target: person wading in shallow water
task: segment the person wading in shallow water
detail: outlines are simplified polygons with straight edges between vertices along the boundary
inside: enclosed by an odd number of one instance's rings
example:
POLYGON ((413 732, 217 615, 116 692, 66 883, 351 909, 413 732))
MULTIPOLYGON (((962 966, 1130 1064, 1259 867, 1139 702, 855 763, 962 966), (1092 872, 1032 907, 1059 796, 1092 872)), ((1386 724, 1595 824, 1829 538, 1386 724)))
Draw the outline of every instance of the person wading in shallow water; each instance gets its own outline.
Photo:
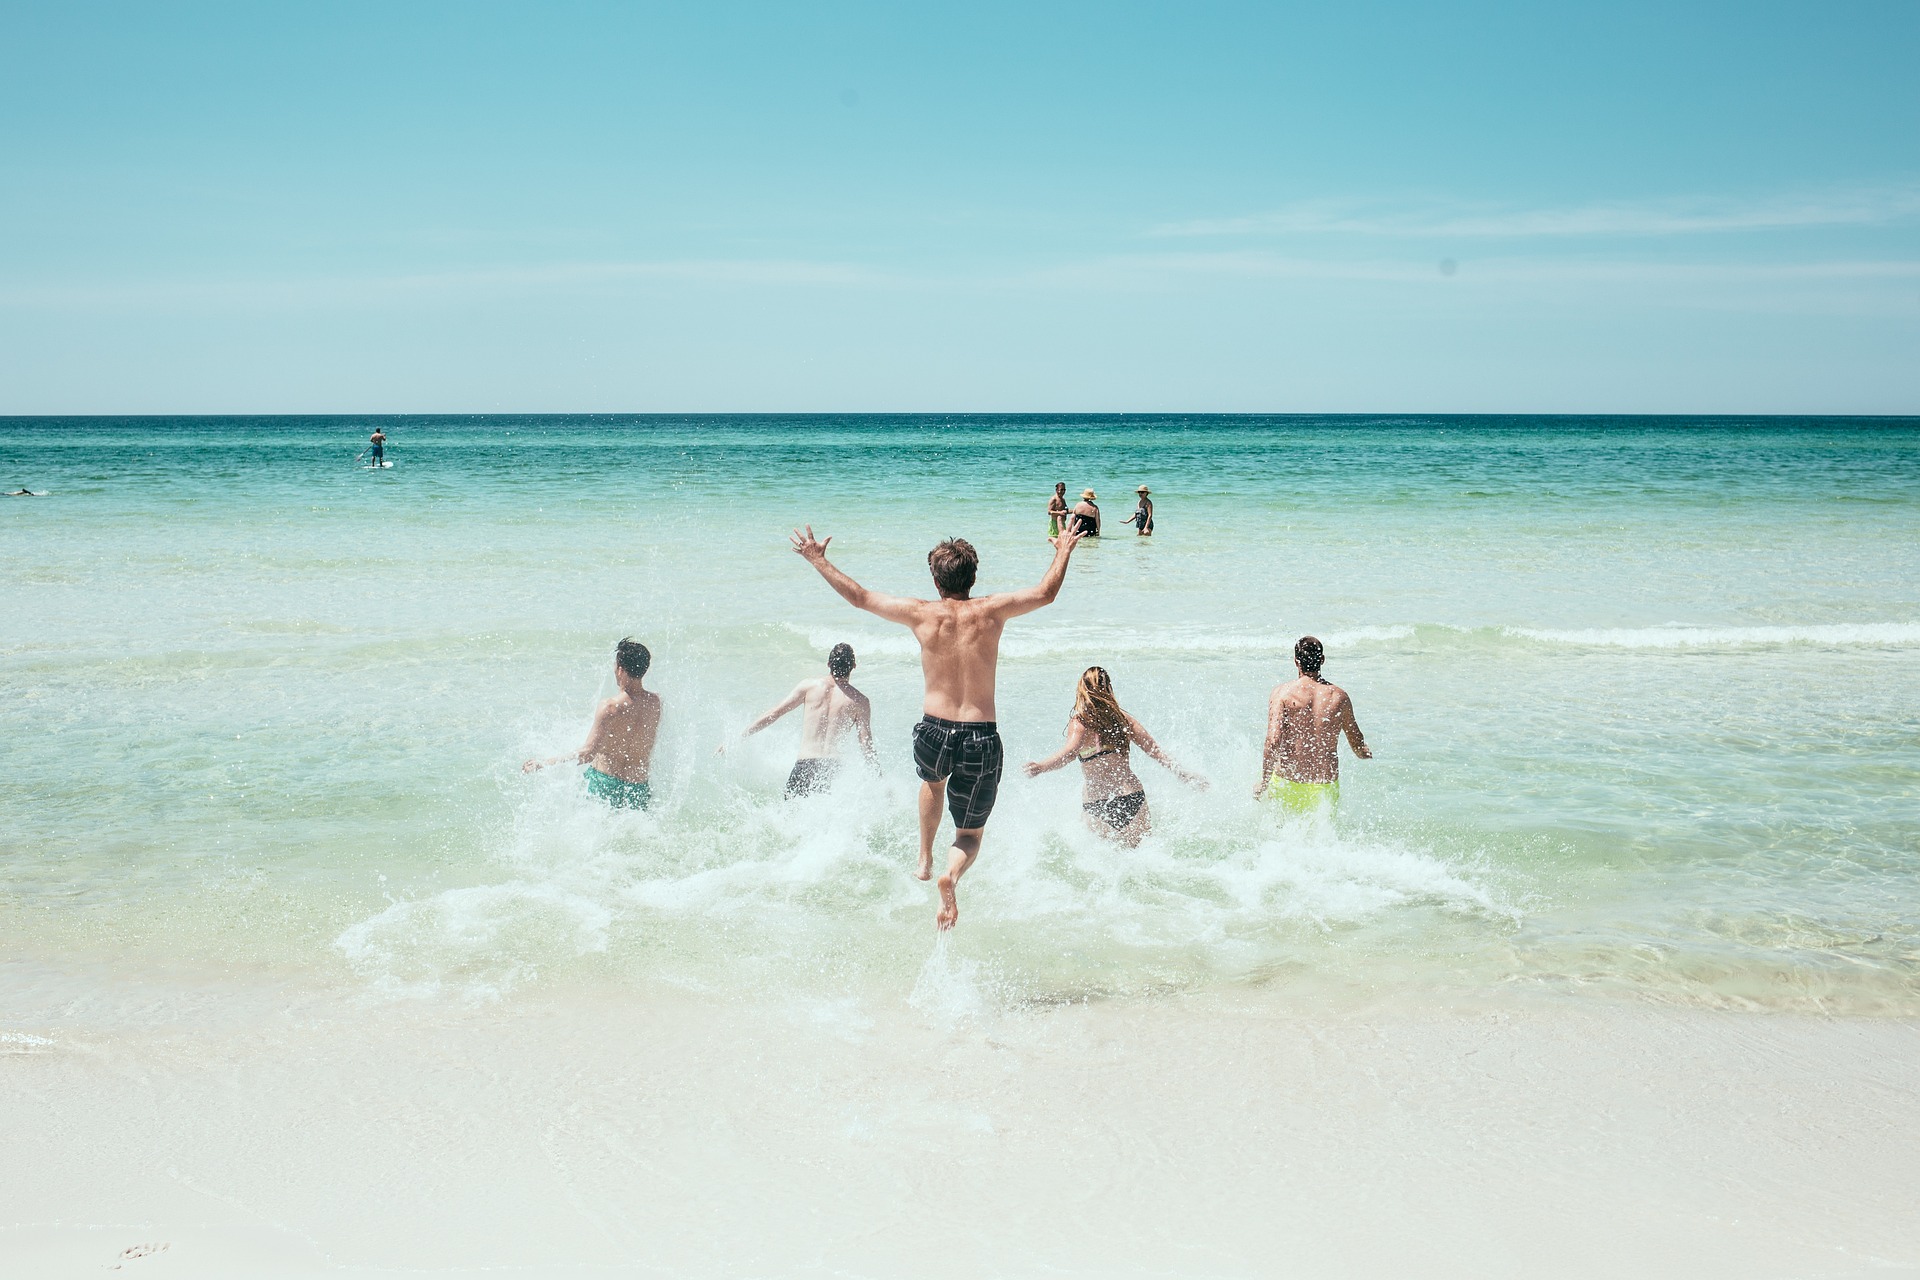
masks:
POLYGON ((1108 672, 1098 666, 1087 669, 1080 681, 1063 749, 1046 760, 1026 763, 1023 770, 1029 778, 1060 768, 1077 757, 1083 771, 1083 809, 1087 826, 1096 834, 1132 848, 1153 829, 1143 785, 1130 766, 1130 746, 1136 745, 1190 786, 1205 790, 1208 781, 1179 767, 1160 747, 1141 724, 1119 707, 1108 672))
POLYGON ((1072 513, 1072 525, 1075 535, 1100 537, 1101 514, 1095 500, 1095 491, 1089 488, 1082 491, 1082 501, 1074 506, 1072 513))
POLYGON ((615 808, 644 810, 650 806, 650 761, 659 726, 662 703, 658 695, 644 689, 642 681, 650 666, 650 652, 642 643, 623 638, 616 647, 615 679, 620 691, 599 706, 584 744, 575 753, 523 763, 523 772, 530 772, 566 761, 584 765, 588 792, 615 808))
POLYGON ((1261 782, 1255 790, 1256 799, 1275 799, 1289 812, 1304 813, 1334 806, 1338 798, 1339 770, 1338 741, 1343 732, 1357 758, 1373 758, 1357 723, 1348 694, 1320 675, 1324 659, 1323 642, 1312 636, 1302 636, 1294 648, 1298 679, 1275 687, 1270 697, 1261 782))
POLYGON ((1151 536, 1154 528, 1153 511, 1153 504, 1149 496, 1151 491, 1145 484, 1137 487, 1138 503, 1136 510, 1127 523, 1137 525, 1137 536, 1151 536))
POLYGON ((865 589, 827 560, 828 539, 817 539, 810 527, 792 532, 792 545, 844 599, 856 607, 911 629, 920 647, 925 689, 922 719, 912 732, 916 770, 923 783, 919 798, 920 844, 917 878, 929 879, 943 796, 956 828, 946 871, 937 880, 941 903, 935 922, 940 930, 952 929, 958 918, 957 883, 978 855, 1002 774, 1003 750, 996 723, 995 686, 999 643, 1006 621, 1050 604, 1060 591, 1078 534, 1069 530, 1052 539, 1056 555, 1039 583, 1027 589, 972 598, 979 560, 973 546, 961 539, 944 540, 928 554, 928 566, 939 597, 931 601, 891 596, 865 589))
POLYGON ((1070 513, 1070 509, 1065 497, 1065 482, 1057 482, 1048 505, 1049 528, 1048 533, 1049 538, 1057 536, 1070 513))
POLYGON ((788 799, 825 791, 839 770, 838 742, 849 729, 855 732, 861 750, 870 768, 879 771, 871 733, 871 710, 868 698, 848 681, 857 663, 851 646, 842 642, 829 651, 827 675, 801 683, 780 703, 751 724, 741 735, 743 740, 768 727, 798 707, 805 707, 799 755, 786 783, 785 794, 788 799))

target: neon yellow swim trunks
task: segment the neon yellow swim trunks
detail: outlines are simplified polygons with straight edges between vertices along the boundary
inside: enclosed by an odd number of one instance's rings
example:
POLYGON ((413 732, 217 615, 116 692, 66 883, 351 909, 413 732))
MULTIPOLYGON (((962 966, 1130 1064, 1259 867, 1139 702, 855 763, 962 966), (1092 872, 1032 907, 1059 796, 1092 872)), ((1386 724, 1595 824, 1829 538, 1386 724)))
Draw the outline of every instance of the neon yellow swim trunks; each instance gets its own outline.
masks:
POLYGON ((1288 813, 1305 814, 1324 809, 1330 813, 1337 804, 1339 792, 1338 781, 1323 783, 1296 782, 1275 774, 1270 780, 1265 798, 1277 800, 1288 813))

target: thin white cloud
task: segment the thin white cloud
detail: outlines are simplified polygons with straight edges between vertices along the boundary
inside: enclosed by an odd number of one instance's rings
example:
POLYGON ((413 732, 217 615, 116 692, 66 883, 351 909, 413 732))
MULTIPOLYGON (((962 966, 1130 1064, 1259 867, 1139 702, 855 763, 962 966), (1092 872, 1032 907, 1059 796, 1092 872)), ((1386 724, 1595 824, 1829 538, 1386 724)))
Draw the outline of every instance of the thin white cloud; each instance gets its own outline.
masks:
POLYGON ((1782 285, 1798 282, 1893 283, 1920 280, 1920 259, 1894 259, 1761 263, 1753 262, 1697 263, 1507 257, 1448 261, 1451 271, 1435 260, 1381 259, 1341 260, 1249 250, 1119 255, 1041 269, 1022 277, 1027 283, 1090 286, 1130 284, 1148 280, 1183 277, 1258 280, 1311 280, 1430 284, 1437 288, 1470 287, 1480 283, 1579 282, 1598 284, 1654 282, 1782 285))
POLYGON ((1195 237, 1334 234, 1415 239, 1577 237, 1649 237, 1759 230, 1876 225, 1920 215, 1920 187, 1899 187, 1744 201, 1684 198, 1535 209, 1447 206, 1392 210, 1349 202, 1317 201, 1298 203, 1258 214, 1164 224, 1149 230, 1155 237, 1195 237))

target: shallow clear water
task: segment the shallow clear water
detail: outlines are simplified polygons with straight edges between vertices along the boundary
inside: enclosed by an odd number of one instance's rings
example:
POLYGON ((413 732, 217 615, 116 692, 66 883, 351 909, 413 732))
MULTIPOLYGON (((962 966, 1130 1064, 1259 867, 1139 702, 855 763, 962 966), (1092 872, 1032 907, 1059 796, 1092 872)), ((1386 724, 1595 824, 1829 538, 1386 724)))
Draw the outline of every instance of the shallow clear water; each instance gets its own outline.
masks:
POLYGON ((1920 422, 1895 419, 486 418, 0 419, 0 485, 50 496, 0 500, 0 957, 291 968, 394 992, 493 997, 556 981, 671 984, 700 990, 1033 1001, 1251 987, 1334 998, 1385 991, 1545 989, 1718 1005, 1920 1014, 1920 422), (922 593, 926 547, 956 533, 980 547, 984 590, 1027 583, 1045 567, 1044 505, 1054 479, 1099 490, 1115 535, 1078 553, 1059 603, 1008 628, 999 706, 1012 761, 1054 749, 1081 669, 1108 665, 1123 702, 1214 788, 1198 795, 1142 762, 1159 832, 1137 851, 1116 850, 1084 832, 1070 775, 1007 781, 952 945, 933 948, 929 889, 912 879, 910 728, 920 693, 911 637, 846 607, 785 545, 795 523, 834 535, 835 560, 869 586, 922 593), (1346 762, 1338 821, 1284 824, 1250 800, 1266 696, 1305 631, 1328 639, 1328 675, 1351 692, 1377 759, 1346 762), (800 804, 779 799, 797 725, 717 756, 713 750, 846 639, 875 704, 885 775, 800 804), (666 711, 651 815, 606 813, 562 770, 523 778, 520 760, 573 748, 625 634, 648 642, 666 711), (1159 533, 1149 542, 1119 524, 1138 482, 1154 487, 1159 533), (377 420, 392 437, 389 472, 351 464, 377 420))

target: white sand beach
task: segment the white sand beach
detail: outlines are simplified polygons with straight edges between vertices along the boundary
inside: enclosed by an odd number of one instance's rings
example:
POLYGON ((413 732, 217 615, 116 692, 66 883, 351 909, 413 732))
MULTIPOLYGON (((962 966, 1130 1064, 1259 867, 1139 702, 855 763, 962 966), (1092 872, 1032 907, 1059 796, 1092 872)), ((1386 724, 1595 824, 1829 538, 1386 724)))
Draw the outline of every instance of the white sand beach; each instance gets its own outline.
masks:
POLYGON ((1114 1276, 1829 1277, 1920 1274, 1920 1023, 1526 1002, 1495 1008, 1301 1010, 1266 995, 1066 1005, 957 1017, 942 1008, 869 1011, 852 1002, 780 1007, 575 992, 459 1011, 225 980, 185 987, 111 980, 91 1010, 68 1009, 1 1044, 3 1254, 17 1276, 154 1275, 1114 1276))

